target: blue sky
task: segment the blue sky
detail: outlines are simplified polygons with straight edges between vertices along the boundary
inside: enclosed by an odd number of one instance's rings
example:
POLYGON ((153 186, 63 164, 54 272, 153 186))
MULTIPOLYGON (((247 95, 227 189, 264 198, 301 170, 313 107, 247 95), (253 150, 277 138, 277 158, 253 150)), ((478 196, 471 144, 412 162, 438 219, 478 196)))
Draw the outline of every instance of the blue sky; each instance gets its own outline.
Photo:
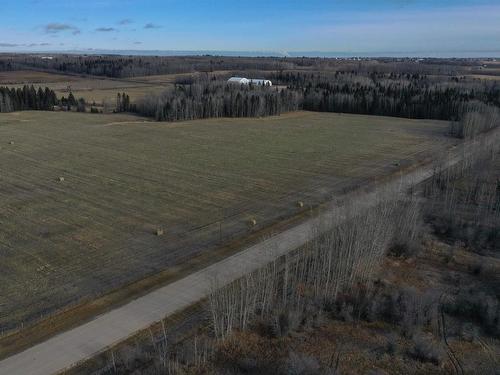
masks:
POLYGON ((235 0, 40 0, 0 0, 0 51, 95 49, 275 51, 405 52, 435 52, 500 51, 500 0, 351 0, 255 0, 251 1, 235 0))

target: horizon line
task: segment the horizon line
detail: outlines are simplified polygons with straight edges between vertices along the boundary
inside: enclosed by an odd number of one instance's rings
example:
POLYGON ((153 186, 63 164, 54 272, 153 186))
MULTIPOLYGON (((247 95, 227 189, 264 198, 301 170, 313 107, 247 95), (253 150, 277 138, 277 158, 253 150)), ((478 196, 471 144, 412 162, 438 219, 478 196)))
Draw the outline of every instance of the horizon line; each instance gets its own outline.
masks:
POLYGON ((45 50, 10 50, 0 51, 0 54, 72 54, 95 54, 118 55, 138 55, 145 54, 163 56, 205 56, 244 57, 279 57, 284 58, 289 57, 293 58, 302 57, 332 58, 339 57, 345 58, 352 57, 366 57, 364 58, 375 57, 382 58, 382 57, 435 58, 496 58, 500 57, 500 50, 463 50, 435 51, 431 50, 427 51, 321 51, 314 50, 308 51, 245 50, 191 50, 147 49, 97 49, 93 48, 83 49, 77 49, 45 50))

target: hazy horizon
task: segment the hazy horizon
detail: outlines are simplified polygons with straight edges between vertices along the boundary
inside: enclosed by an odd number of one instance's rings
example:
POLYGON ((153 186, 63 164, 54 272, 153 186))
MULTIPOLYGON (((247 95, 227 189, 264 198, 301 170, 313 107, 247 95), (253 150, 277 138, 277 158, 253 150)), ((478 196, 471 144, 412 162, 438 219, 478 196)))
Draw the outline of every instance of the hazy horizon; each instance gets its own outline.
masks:
POLYGON ((316 57, 321 58, 466 58, 500 58, 500 51, 458 51, 454 52, 422 51, 389 51, 371 52, 355 51, 351 52, 335 51, 234 51, 212 50, 140 50, 142 49, 128 50, 98 49, 86 49, 76 50, 36 50, 0 51, 0 54, 16 53, 23 54, 51 54, 55 55, 59 54, 106 55, 152 56, 201 56, 242 57, 287 57, 291 58, 304 57, 312 58, 316 57))
POLYGON ((332 57, 361 56, 457 57, 500 56, 500 4, 492 0, 386 0, 332 1, 327 3, 317 0, 308 1, 282 0, 272 1, 256 0, 251 3, 235 3, 228 0, 179 2, 175 0, 147 0, 140 2, 132 0, 96 0, 83 3, 73 0, 60 1, 54 0, 4 0, 0 17, 0 52, 62 52, 71 51, 88 52, 94 50, 108 51, 219 52, 270 55, 295 56, 303 54, 332 57))

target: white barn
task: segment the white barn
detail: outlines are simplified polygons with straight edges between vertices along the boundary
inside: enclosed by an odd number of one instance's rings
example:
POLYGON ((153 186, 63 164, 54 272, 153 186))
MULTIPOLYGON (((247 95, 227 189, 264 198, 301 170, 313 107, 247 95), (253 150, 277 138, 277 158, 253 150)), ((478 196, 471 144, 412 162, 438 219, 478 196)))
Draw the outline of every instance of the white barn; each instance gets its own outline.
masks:
POLYGON ((233 77, 229 78, 228 83, 240 84, 247 85, 251 84, 255 85, 272 86, 272 82, 270 80, 260 79, 249 79, 241 77, 233 77))
POLYGON ((248 84, 250 83, 248 79, 247 78, 237 77, 231 77, 230 79, 229 77, 228 83, 241 84, 249 85, 248 84))

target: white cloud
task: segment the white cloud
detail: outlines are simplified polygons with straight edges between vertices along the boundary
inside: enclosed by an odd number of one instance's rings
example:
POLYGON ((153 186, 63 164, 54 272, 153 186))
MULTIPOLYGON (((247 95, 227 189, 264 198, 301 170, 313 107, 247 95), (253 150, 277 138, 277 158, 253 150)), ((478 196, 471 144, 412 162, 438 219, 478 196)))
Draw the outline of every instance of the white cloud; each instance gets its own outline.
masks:
POLYGON ((100 32, 111 32, 116 31, 116 29, 111 27, 100 27, 95 30, 95 31, 100 32))
POLYGON ((133 21, 132 19, 123 19, 119 21, 118 24, 121 25, 128 25, 134 22, 133 21))
POLYGON ((54 34, 62 32, 70 32, 74 35, 80 34, 81 31, 76 27, 72 25, 63 23, 50 23, 44 26, 44 28, 45 32, 49 34, 54 34))
POLYGON ((162 27, 162 26, 154 24, 155 23, 147 23, 144 27, 144 29, 157 29, 162 27))

